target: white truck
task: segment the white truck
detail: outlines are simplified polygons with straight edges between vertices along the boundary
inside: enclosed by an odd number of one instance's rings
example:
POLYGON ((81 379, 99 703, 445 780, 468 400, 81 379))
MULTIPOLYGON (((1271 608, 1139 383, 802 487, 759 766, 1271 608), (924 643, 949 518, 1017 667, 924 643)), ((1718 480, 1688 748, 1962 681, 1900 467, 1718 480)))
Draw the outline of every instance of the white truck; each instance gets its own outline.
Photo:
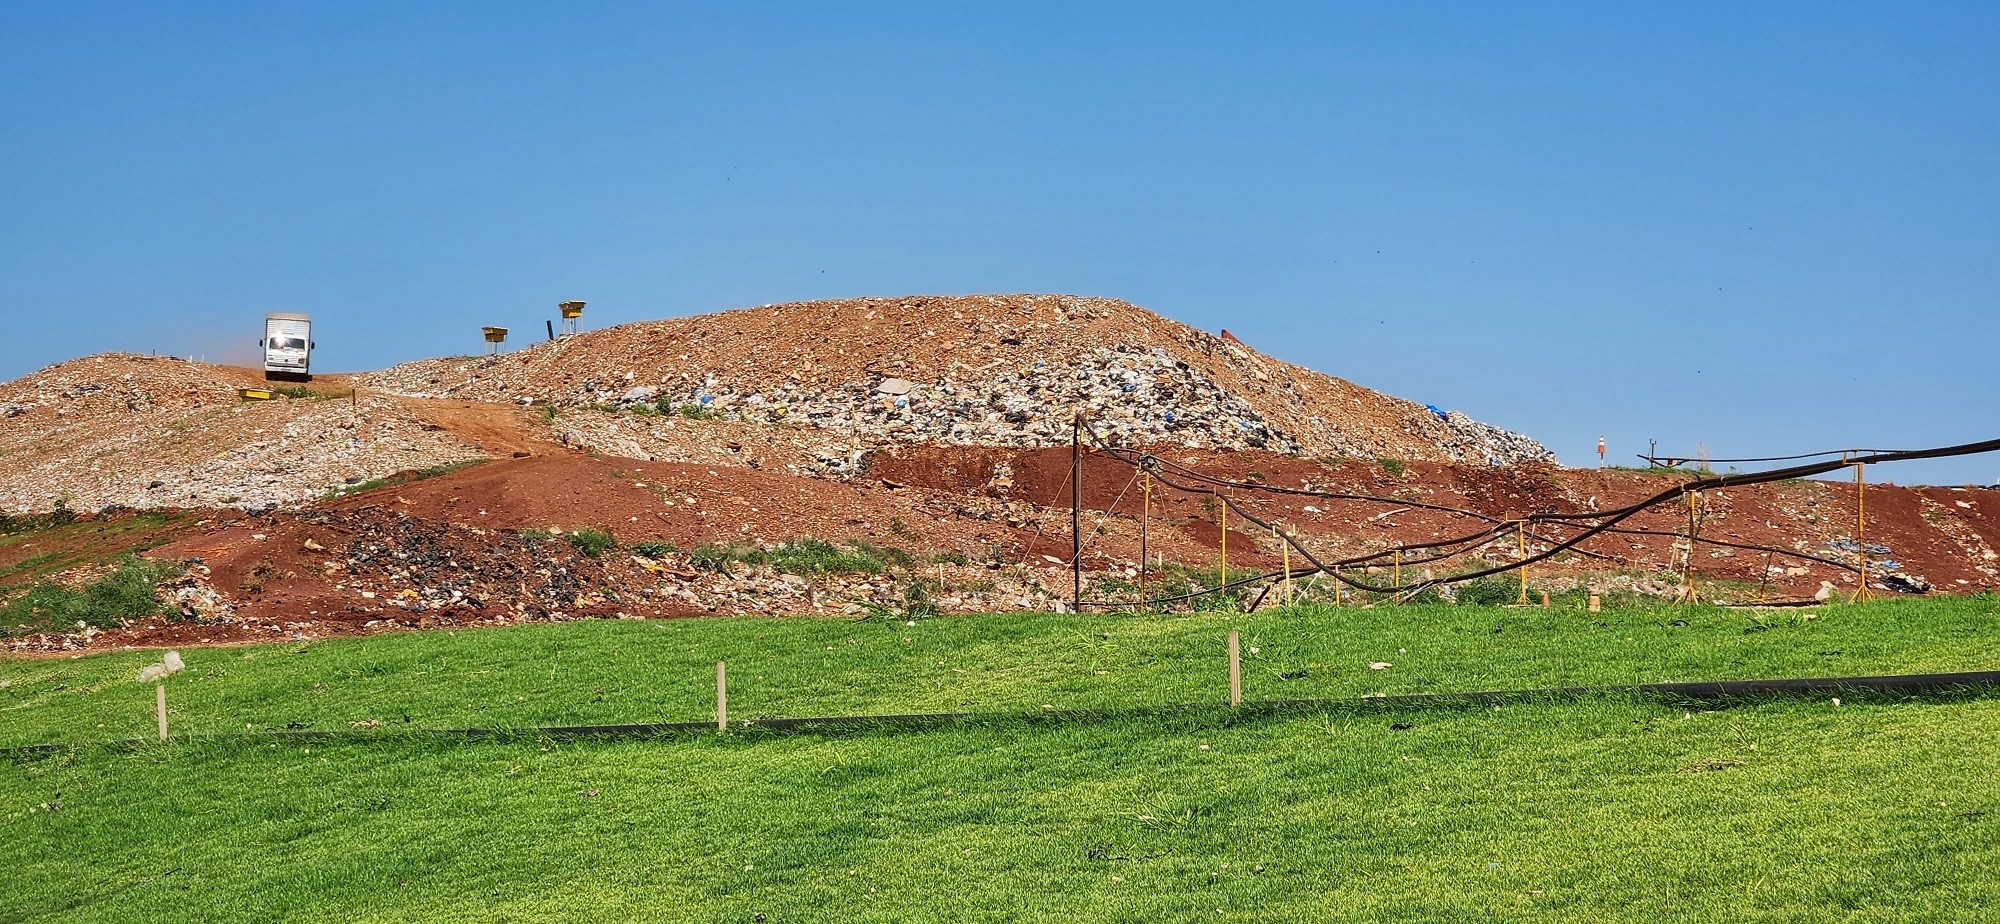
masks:
POLYGON ((310 354, 313 347, 310 316, 304 313, 274 312, 266 316, 266 335, 259 345, 263 347, 266 378, 272 380, 286 378, 310 379, 310 354))

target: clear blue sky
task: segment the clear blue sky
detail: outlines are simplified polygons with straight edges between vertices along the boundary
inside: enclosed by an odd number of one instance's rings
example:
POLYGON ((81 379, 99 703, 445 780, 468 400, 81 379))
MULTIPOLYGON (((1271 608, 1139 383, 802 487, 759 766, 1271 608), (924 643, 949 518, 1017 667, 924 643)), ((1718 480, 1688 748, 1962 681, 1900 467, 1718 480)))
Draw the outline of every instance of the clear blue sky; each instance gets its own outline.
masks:
MULTIPOLYGON (((1664 450, 1759 456, 1846 446, 1925 446, 2000 437, 2000 6, 1989 4, 893 4, 150 4, 14 3, 0 7, 0 378, 108 348, 246 358, 265 310, 311 310, 319 320, 317 368, 356 369, 478 348, 479 324, 538 330, 559 299, 587 298, 592 326, 788 300, 905 293, 1068 292, 1122 297, 1209 330, 1225 326, 1275 356, 1536 435, 1573 464, 1591 463, 1600 431, 1622 462, 1655 438, 1664 450)), ((1884 468, 1874 479, 2000 481, 2000 456, 1884 468)))

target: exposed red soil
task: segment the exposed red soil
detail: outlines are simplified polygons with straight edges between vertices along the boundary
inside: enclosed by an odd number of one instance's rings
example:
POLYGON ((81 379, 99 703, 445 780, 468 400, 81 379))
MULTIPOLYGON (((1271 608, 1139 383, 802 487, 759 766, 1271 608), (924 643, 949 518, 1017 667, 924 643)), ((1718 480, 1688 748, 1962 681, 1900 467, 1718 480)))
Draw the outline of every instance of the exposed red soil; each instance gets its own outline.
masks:
MULTIPOLYGON (((270 640, 296 631, 319 635, 601 616, 673 616, 713 611, 680 598, 617 592, 687 578, 647 570, 623 554, 590 560, 565 542, 523 540, 522 530, 604 528, 624 543, 772 543, 796 538, 859 539, 916 552, 993 552, 1044 570, 1044 580, 1063 584, 1069 555, 1069 451, 903 447, 876 455, 867 477, 846 482, 738 468, 603 458, 568 452, 509 459, 324 503, 316 509, 254 517, 232 514, 189 517, 145 534, 146 544, 179 536, 151 555, 194 565, 234 606, 231 618, 206 624, 156 621, 105 634, 92 647, 270 640)), ((1322 558, 1343 557, 1474 532, 1487 524, 1475 516, 1392 503, 1398 500, 1464 508, 1502 519, 1535 510, 1606 510, 1673 488, 1679 477, 1633 472, 1406 464, 1399 474, 1371 462, 1324 463, 1263 453, 1183 451, 1162 458, 1226 480, 1378 496, 1393 502, 1337 500, 1236 488, 1230 497, 1258 516, 1295 531, 1322 558)), ((2000 491, 1869 486, 1867 542, 1888 546, 1902 568, 1949 592, 1999 588, 1994 551, 2000 544, 2000 491)), ((1136 567, 1143 511, 1149 552, 1175 562, 1212 565, 1220 546, 1213 498, 1156 484, 1149 504, 1131 466, 1104 453, 1085 455, 1082 482, 1087 568, 1095 574, 1136 567)), ((1851 561, 1826 541, 1851 535, 1855 489, 1846 484, 1804 480, 1710 493, 1700 535, 1851 561)), ((1687 508, 1672 502, 1623 523, 1669 536, 1603 535, 1580 547, 1602 558, 1575 556, 1537 566, 1537 578, 1621 570, 1679 571, 1687 508)), ((1762 585, 1769 597, 1808 596, 1823 580, 1851 590, 1851 573, 1817 561, 1701 546, 1694 561, 1697 578, 1762 585)), ((1274 538, 1233 517, 1228 547, 1232 567, 1272 567, 1280 560, 1274 538)), ((1517 539, 1504 533, 1482 551, 1488 561, 1512 561, 1517 539)), ((87 555, 112 551, 80 534, 61 547, 87 555)), ((0 565, 27 552, 0 548, 0 565)))
POLYGON ((921 550, 976 551, 992 546, 1019 547, 1024 540, 1017 529, 985 517, 958 498, 922 491, 901 490, 874 480, 847 482, 762 470, 602 457, 567 452, 486 463, 438 478, 361 493, 323 504, 328 510, 383 506, 414 516, 514 532, 531 529, 604 529, 625 544, 659 540, 687 548, 702 544, 775 543, 804 537, 840 542, 854 539, 921 550))
MULTIPOLYGON (((402 430, 472 448, 495 460, 433 478, 406 477, 386 487, 259 517, 239 512, 179 511, 171 523, 142 527, 117 514, 0 546, 0 572, 38 555, 100 563, 128 549, 161 545, 150 555, 191 565, 191 580, 225 599, 223 609, 189 622, 151 621, 104 634, 91 647, 221 642, 600 616, 671 616, 721 612, 828 612, 825 599, 769 581, 717 589, 679 563, 642 563, 623 553, 592 559, 566 542, 523 537, 526 531, 604 529, 624 543, 759 545, 809 538, 905 549, 920 561, 935 553, 962 553, 976 576, 993 557, 1066 597, 1070 548, 1071 450, 899 444, 875 449, 860 476, 838 480, 785 468, 813 451, 754 424, 680 420, 654 444, 704 461, 658 461, 595 455, 562 446, 535 413, 510 404, 392 397, 363 395, 360 411, 402 421, 402 430)), ((1235 487, 1228 497, 1259 518, 1294 532, 1326 561, 1464 535, 1531 512, 1603 512, 1672 489, 1683 479, 1656 473, 1414 462, 1320 461, 1266 452, 1155 448, 1162 460, 1228 481, 1370 496, 1380 500, 1334 499, 1235 487)), ((1145 552, 1169 562, 1212 567, 1221 552, 1220 507, 1203 484, 1185 492, 1156 481, 1149 496, 1133 466, 1107 453, 1085 453, 1080 476, 1085 566, 1096 578, 1133 570, 1145 552)), ((2000 493, 1989 489, 1868 487, 1866 542, 1937 588, 1951 593, 2000 588, 2000 493)), ((1804 480, 1708 493, 1700 536, 1852 563, 1855 555, 1834 545, 1855 533, 1856 491, 1848 484, 1804 480)), ((29 423, 95 419, 91 433, 117 431, 134 403, 201 410, 229 383, 262 383, 257 372, 142 358, 84 364, 146 373, 33 411, 29 423)), ((1675 501, 1634 516, 1620 526, 1662 535, 1604 534, 1533 571, 1540 578, 1681 570, 1688 509, 1675 501)), ((1769 597, 1804 597, 1827 581, 1846 591, 1856 585, 1850 571, 1800 556, 1698 545, 1692 562, 1696 577, 1758 586, 1769 597)), ((1268 531, 1232 514, 1227 544, 1231 566, 1269 568, 1280 563, 1279 544, 1268 531)), ((1431 566, 1439 574, 1516 559, 1517 536, 1505 532, 1464 558, 1431 566)), ((269 417, 312 411, 301 406, 208 407, 246 433, 269 417)), ((906 326, 886 313, 863 324, 884 344, 906 326)), ((1566 531, 1550 526, 1526 538, 1531 553, 1566 531)), ((178 451, 210 455, 215 446, 190 436, 178 451)), ((315 388, 344 388, 347 380, 321 376, 315 388)))
MULTIPOLYGON (((1372 496, 1464 509, 1503 521, 1534 512, 1588 512, 1618 508, 1672 489, 1683 477, 1639 472, 1404 463, 1398 475, 1373 462, 1325 463, 1252 451, 1211 453, 1159 452, 1159 456, 1224 480, 1372 496)), ((1867 542, 1890 547, 1889 557, 1944 591, 2000 588, 1994 551, 2000 546, 2000 492, 1978 489, 1875 485, 1867 488, 1867 542)), ((1854 489, 1836 482, 1800 481, 1708 492, 1698 534, 1702 538, 1852 560, 1827 542, 1852 536, 1855 520, 1854 489)), ((1489 525, 1477 517, 1392 503, 1338 500, 1235 489, 1228 496, 1262 519, 1298 532, 1324 558, 1343 557, 1470 534, 1489 525)), ((1034 504, 1068 506, 1069 451, 907 447, 881 453, 870 473, 937 490, 1000 494, 1034 504)), ((1548 564, 1548 571, 1584 572, 1622 568, 1678 571, 1677 537, 1687 532, 1687 508, 1676 501, 1636 514, 1618 528, 1662 532, 1667 536, 1608 534, 1588 539, 1578 548, 1603 557, 1548 564)), ((1695 576, 1767 585, 1771 595, 1810 594, 1823 580, 1845 585, 1853 579, 1842 569, 1801 558, 1703 545, 1696 550, 1695 576), (1794 573, 1771 573, 1773 565, 1794 573)), ((1148 544, 1171 560, 1208 561, 1219 551, 1218 506, 1212 498, 1155 484, 1148 544)), ((1082 468, 1083 506, 1136 520, 1144 504, 1133 466, 1103 454, 1087 454, 1082 468)), ((1230 561, 1250 567, 1276 564, 1276 542, 1268 533, 1250 534, 1231 522, 1230 561)), ((1137 560, 1138 530, 1133 522, 1115 522, 1092 546, 1112 559, 1137 560)), ((1489 544, 1490 558, 1505 561, 1518 554, 1511 532, 1489 544)), ((1529 538, 1530 552, 1546 549, 1548 543, 1529 538)), ((1551 537, 1570 533, 1548 527, 1540 532, 1551 537)))

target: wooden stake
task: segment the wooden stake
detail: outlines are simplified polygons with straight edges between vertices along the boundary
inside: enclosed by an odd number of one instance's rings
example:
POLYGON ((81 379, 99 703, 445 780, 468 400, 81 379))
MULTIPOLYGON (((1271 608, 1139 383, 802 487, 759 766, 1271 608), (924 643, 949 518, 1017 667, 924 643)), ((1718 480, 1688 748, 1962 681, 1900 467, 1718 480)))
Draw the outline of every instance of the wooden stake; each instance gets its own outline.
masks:
POLYGON ((1588 611, 1594 613, 1601 612, 1602 607, 1601 594, 1597 589, 1593 588, 1588 592, 1588 611))
POLYGON ((1240 707, 1242 700, 1239 631, 1231 630, 1228 636, 1229 675, 1230 687, 1230 706, 1240 707))
POLYGON ((718 732, 726 732, 728 720, 727 713, 726 663, 718 660, 716 667, 716 719, 718 732))
POLYGON ((158 733, 160 740, 164 741, 168 739, 167 702, 165 684, 162 682, 156 685, 156 709, 158 728, 158 733))

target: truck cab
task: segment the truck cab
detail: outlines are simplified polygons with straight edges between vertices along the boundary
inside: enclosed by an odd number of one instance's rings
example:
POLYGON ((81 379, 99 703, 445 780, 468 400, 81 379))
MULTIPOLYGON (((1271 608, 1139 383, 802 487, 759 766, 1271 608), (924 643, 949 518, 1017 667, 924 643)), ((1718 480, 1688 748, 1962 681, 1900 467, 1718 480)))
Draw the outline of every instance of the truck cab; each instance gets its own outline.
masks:
POLYGON ((259 342, 264 351, 264 367, 267 380, 291 379, 310 380, 310 356, 313 346, 310 316, 303 313, 275 312, 267 314, 265 338, 259 342))

